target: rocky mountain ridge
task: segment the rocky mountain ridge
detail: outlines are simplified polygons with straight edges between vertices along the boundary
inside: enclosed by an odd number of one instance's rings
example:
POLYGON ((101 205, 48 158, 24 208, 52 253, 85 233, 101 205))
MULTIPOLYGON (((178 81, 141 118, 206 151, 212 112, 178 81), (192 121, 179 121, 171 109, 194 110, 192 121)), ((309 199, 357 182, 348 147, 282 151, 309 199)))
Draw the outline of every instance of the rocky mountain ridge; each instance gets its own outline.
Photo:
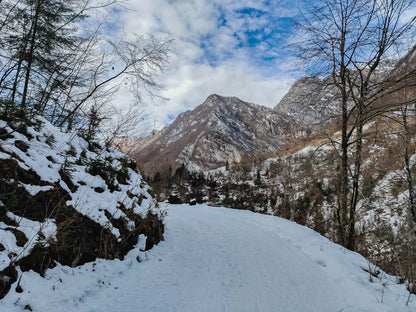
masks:
MULTIPOLYGON (((287 114, 299 123, 305 129, 307 134, 309 134, 328 124, 333 122, 340 118, 340 100, 338 96, 337 86, 333 83, 333 77, 329 76, 322 78, 315 76, 306 76, 296 81, 289 90, 288 92, 273 109, 282 114, 287 114)), ((392 83, 387 78, 397 70, 399 62, 395 60, 386 60, 375 73, 372 79, 372 86, 377 93, 386 84, 392 83)), ((350 72, 354 75, 354 69, 350 72)), ((350 107, 354 104, 350 102, 350 107)))
POLYGON ((179 167, 182 163, 196 171, 212 169, 226 164, 239 163, 243 158, 274 153, 280 149, 289 142, 289 137, 301 130, 295 121, 288 116, 263 106, 245 102, 235 97, 225 97, 214 94, 208 97, 201 105, 190 111, 185 112, 179 115, 172 124, 151 136, 134 142, 130 142, 131 149, 123 148, 142 166, 142 170, 148 175, 152 175, 156 173, 179 167))
MULTIPOLYGON (((290 89, 280 102, 272 109, 243 101, 235 97, 225 97, 214 94, 209 96, 206 101, 193 110, 182 113, 176 118, 172 124, 148 137, 136 140, 124 141, 121 149, 136 159, 141 166, 144 173, 151 176, 159 172, 165 172, 170 174, 183 163, 189 170, 198 171, 204 171, 220 167, 226 164, 239 163, 245 158, 256 157, 264 158, 269 155, 273 155, 289 143, 291 138, 307 137, 313 132, 329 124, 334 123, 340 118, 340 107, 337 88, 331 76, 323 78, 314 76, 300 78, 290 89)), ((414 49, 404 58, 398 61, 390 60, 384 61, 377 70, 372 80, 372 92, 379 97, 380 91, 390 89, 396 83, 393 78, 403 71, 407 64, 414 62, 414 49)), ((351 100, 350 107, 355 104, 351 100)))
POLYGON ((326 123, 339 117, 337 101, 334 101, 336 93, 334 87, 330 86, 330 78, 322 79, 315 76, 311 76, 307 77, 304 77, 295 82, 288 92, 274 108, 278 113, 287 114, 304 126, 307 130, 308 134, 319 128, 326 123))

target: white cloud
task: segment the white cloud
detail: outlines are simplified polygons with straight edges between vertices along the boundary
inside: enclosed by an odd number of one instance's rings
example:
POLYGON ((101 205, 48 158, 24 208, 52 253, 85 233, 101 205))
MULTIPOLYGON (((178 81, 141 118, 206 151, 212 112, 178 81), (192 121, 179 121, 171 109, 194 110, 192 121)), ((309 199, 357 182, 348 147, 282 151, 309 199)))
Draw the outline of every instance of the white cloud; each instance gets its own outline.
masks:
POLYGON ((203 65, 191 64, 176 68, 174 73, 167 75, 165 83, 166 87, 163 95, 171 99, 167 102, 159 103, 157 107, 149 106, 149 109, 156 120, 163 123, 168 123, 168 115, 176 115, 181 112, 189 109, 193 109, 204 101, 208 95, 215 93, 225 96, 236 96, 246 101, 270 107, 274 107, 287 91, 293 81, 290 77, 278 79, 265 79, 256 75, 253 71, 241 66, 236 66, 232 63, 214 67, 203 65))
MULTIPOLYGON (((263 55, 253 55, 251 47, 247 45, 247 31, 263 31, 267 36, 272 32, 266 16, 240 13, 242 9, 249 8, 265 11, 274 10, 266 14, 277 17, 283 14, 294 14, 290 10, 291 4, 279 9, 268 7, 260 0, 134 0, 129 4, 133 10, 125 10, 122 17, 125 33, 147 33, 167 35, 174 39, 171 60, 168 70, 160 77, 165 87, 162 95, 171 99, 167 102, 157 101, 155 106, 149 105, 150 118, 164 124, 169 123, 169 117, 175 116, 183 111, 194 108, 205 100, 207 96, 213 93, 229 96, 237 96, 243 100, 271 107, 275 106, 288 89, 293 80, 290 75, 281 71, 278 62, 270 62, 271 69, 265 64, 258 64, 263 55)), ((256 53, 265 53, 268 48, 267 44, 258 43, 256 53)), ((270 56, 274 51, 268 51, 270 56)))

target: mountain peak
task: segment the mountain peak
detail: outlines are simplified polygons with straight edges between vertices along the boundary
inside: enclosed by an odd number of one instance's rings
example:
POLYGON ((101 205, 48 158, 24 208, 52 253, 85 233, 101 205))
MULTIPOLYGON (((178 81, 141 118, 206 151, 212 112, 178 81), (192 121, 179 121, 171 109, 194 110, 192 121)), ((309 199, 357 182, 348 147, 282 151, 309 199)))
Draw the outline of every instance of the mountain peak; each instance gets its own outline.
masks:
POLYGON ((183 113, 158 136, 137 143, 130 153, 142 166, 145 173, 151 175, 157 172, 176 168, 183 163, 190 169, 199 170, 213 169, 229 163, 240 162, 245 156, 264 155, 277 152, 288 142, 288 135, 292 133, 296 123, 291 122, 289 117, 266 107, 246 102, 236 97, 227 97, 216 94, 210 94, 204 102, 193 110, 183 113))
POLYGON ((213 101, 218 100, 222 100, 226 97, 216 94, 211 94, 207 97, 206 101, 213 101))
POLYGON ((241 104, 250 105, 251 103, 246 102, 242 100, 237 97, 233 96, 224 96, 216 94, 212 94, 207 97, 207 98, 203 103, 202 105, 205 105, 211 103, 218 105, 223 104, 227 104, 236 103, 241 104))
POLYGON ((210 94, 207 98, 206 100, 217 100, 221 101, 230 100, 236 99, 241 101, 241 100, 234 96, 225 96, 217 94, 213 93, 215 94, 210 94))

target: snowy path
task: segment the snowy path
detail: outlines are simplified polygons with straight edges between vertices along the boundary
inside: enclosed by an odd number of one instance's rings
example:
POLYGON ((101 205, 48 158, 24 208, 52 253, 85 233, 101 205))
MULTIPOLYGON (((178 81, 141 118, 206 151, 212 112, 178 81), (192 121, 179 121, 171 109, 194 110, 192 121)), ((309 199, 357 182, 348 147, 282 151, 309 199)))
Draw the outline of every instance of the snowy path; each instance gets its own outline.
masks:
MULTIPOLYGON (((118 308, 124 311, 132 311, 139 306, 144 310, 163 311, 278 311, 279 307, 292 307, 291 311, 309 311, 311 304, 318 311, 324 311, 328 307, 342 308, 334 303, 331 298, 322 302, 327 293, 334 293, 326 276, 321 273, 319 264, 305 261, 305 256, 288 242, 279 239, 277 235, 264 239, 272 234, 270 230, 258 227, 248 218, 239 218, 234 213, 228 214, 215 208, 203 209, 183 207, 173 207, 169 214, 167 240, 168 252, 152 256, 152 266, 147 271, 145 266, 135 274, 128 277, 131 282, 126 284, 126 289, 119 289, 126 294, 118 297, 114 303, 108 306, 108 311, 114 311, 118 308), (148 302, 149 293, 140 291, 147 287, 158 300, 148 302), (141 285, 140 280, 146 273, 145 282, 152 281, 150 285, 141 285), (289 275, 290 270, 294 273, 289 275)), ((334 308, 328 309, 334 312, 334 308)))
MULTIPOLYGON (((19 306, 29 302, 34 311, 180 311, 189 312, 210 311, 214 312, 227 311, 279 311, 286 312, 303 311, 307 312, 344 311, 410 311, 415 308, 415 303, 405 307, 407 297, 403 287, 393 284, 383 291, 383 286, 380 282, 369 283, 367 274, 359 267, 367 267, 366 261, 358 255, 347 251, 308 229, 275 217, 221 208, 198 206, 179 205, 169 206, 165 236, 166 240, 147 253, 147 259, 140 263, 135 260, 138 251, 132 251, 126 261, 112 261, 98 260, 95 266, 87 264, 76 269, 61 267, 51 270, 46 281, 26 273, 22 280, 24 287, 34 288, 28 284, 37 283, 43 286, 25 297, 25 293, 19 295, 19 306), (32 298, 47 298, 38 302, 32 298)), ((389 276, 384 281, 390 282, 389 276)))

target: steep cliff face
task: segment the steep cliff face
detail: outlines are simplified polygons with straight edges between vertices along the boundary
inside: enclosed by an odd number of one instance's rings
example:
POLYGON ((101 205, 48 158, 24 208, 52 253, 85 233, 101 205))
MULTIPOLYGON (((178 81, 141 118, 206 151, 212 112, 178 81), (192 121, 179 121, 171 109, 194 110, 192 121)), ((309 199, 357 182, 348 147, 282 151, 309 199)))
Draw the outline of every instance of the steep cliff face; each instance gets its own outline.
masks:
POLYGON ((286 115, 265 107, 245 102, 235 97, 223 97, 215 94, 209 96, 204 103, 193 110, 180 114, 172 124, 150 137, 136 141, 129 152, 139 163, 146 174, 153 174, 158 171, 163 171, 170 167, 173 169, 184 162, 189 169, 202 170, 211 169, 229 163, 240 162, 244 156, 265 155, 280 150, 284 144, 288 142, 288 135, 295 132, 297 125, 291 118, 286 115))
POLYGON ((278 104, 274 108, 278 113, 287 114, 298 122, 309 132, 313 131, 326 124, 334 120, 339 116, 338 110, 338 103, 336 100, 336 92, 335 87, 330 85, 330 78, 322 79, 315 76, 302 78, 296 82, 278 104))
MULTIPOLYGON (((332 75, 321 79, 315 76, 310 77, 304 77, 295 82, 288 92, 274 108, 274 110, 280 113, 289 115, 301 125, 305 129, 307 133, 311 133, 319 128, 335 121, 341 117, 340 102, 340 97, 338 87, 334 84, 332 75)), ((396 70, 397 64, 395 60, 387 60, 383 62, 372 76, 370 86, 370 96, 377 94, 382 89, 386 88, 386 83, 391 83, 388 78, 396 70)), ((355 69, 350 69, 350 75, 359 83, 360 77, 355 69)), ((354 101, 350 97, 348 100, 350 109, 354 106, 354 101)))

